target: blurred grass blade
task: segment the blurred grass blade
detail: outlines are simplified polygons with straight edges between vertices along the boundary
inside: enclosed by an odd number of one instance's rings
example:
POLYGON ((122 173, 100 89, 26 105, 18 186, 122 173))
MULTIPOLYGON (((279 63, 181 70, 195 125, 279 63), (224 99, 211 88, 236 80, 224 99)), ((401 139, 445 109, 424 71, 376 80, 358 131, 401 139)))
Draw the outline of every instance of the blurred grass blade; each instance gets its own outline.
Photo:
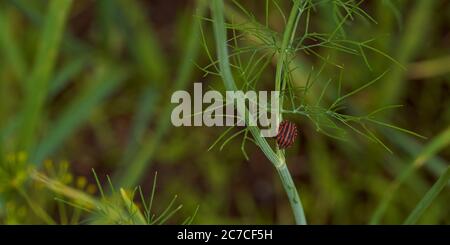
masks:
POLYGON ((392 200, 402 183, 418 169, 425 165, 427 161, 440 151, 450 145, 450 126, 437 136, 429 143, 422 150, 417 156, 414 161, 409 164, 398 177, 394 180, 386 191, 384 196, 380 202, 371 219, 370 224, 378 224, 383 216, 392 200))
POLYGON ((162 94, 156 91, 161 90, 161 84, 167 84, 169 76, 168 63, 166 59, 162 53, 162 49, 158 42, 153 31, 148 26, 145 13, 139 2, 135 1, 121 0, 120 3, 125 16, 124 23, 127 33, 126 38, 140 73, 147 80, 144 88, 141 93, 137 106, 137 111, 133 120, 131 133, 127 141, 127 145, 120 163, 123 166, 133 160, 132 156, 138 154, 139 143, 144 135, 146 127, 150 120, 154 110, 162 94))
POLYGON ((122 166, 131 160, 133 154, 137 152, 136 151, 145 134, 146 127, 152 116, 156 108, 157 98, 159 98, 158 94, 152 86, 147 86, 147 90, 143 92, 139 101, 135 115, 133 119, 132 129, 130 134, 127 140, 127 146, 125 150, 121 161, 122 166))
POLYGON ((56 73, 54 78, 51 80, 49 90, 49 97, 54 97, 59 93, 67 86, 71 79, 81 72, 83 68, 85 68, 86 65, 88 60, 86 57, 81 56, 73 59, 56 73))
POLYGON ((96 83, 89 83, 86 87, 66 108, 53 125, 50 126, 51 130, 39 145, 32 159, 34 163, 38 164, 44 160, 48 155, 54 152, 57 148, 61 146, 64 140, 68 137, 87 119, 94 108, 106 97, 116 90, 121 83, 125 78, 126 75, 124 71, 115 67, 104 67, 100 69, 96 83))
POLYGON ((60 45, 60 41, 63 34, 66 21, 72 1, 73 0, 52 0, 49 4, 48 11, 40 39, 37 53, 29 79, 26 84, 27 87, 25 100, 20 123, 18 145, 20 149, 27 150, 31 147, 35 140, 36 136, 36 131, 39 124, 42 113, 44 103, 47 95, 49 79, 51 78, 56 61, 58 49, 60 45))
POLYGON ((37 4, 39 4, 40 3, 36 1, 20 0, 8 0, 8 2, 9 2, 26 15, 32 22, 39 24, 42 22, 42 19, 39 12, 37 4))
POLYGON ((97 0, 96 10, 99 20, 99 25, 102 31, 100 35, 101 35, 101 43, 109 50, 115 50, 117 46, 117 41, 123 37, 118 38, 119 34, 116 29, 115 22, 118 18, 117 17, 118 11, 117 5, 117 1, 105 0, 97 0))
MULTIPOLYGON (((45 16, 42 15, 38 5, 42 3, 37 1, 17 0, 9 0, 17 9, 19 11, 28 18, 31 23, 35 26, 33 27, 42 28, 45 19, 45 16)), ((91 53, 95 51, 86 43, 81 41, 68 32, 63 33, 63 42, 61 48, 67 51, 73 52, 74 54, 78 54, 81 52, 91 53)))
POLYGON ((136 61, 139 70, 145 78, 155 86, 164 85, 168 81, 169 73, 168 68, 169 66, 165 56, 162 54, 162 50, 154 34, 149 27, 143 7, 140 6, 140 2, 133 0, 119 0, 121 10, 124 11, 126 24, 130 31, 126 37, 128 37, 128 44, 136 61))
MULTIPOLYGON (((390 140, 404 151, 409 155, 413 156, 423 148, 423 145, 416 141, 412 136, 408 135, 398 132, 386 129, 387 128, 382 128, 380 131, 384 136, 390 140)), ((436 178, 439 177, 442 172, 445 171, 446 167, 448 164, 444 159, 436 155, 435 155, 429 159, 426 167, 436 178)))
MULTIPOLYGON (((120 186, 126 187, 135 186, 145 174, 145 170, 147 169, 156 150, 167 130, 170 126, 170 116, 173 106, 172 104, 167 104, 159 118, 154 135, 146 139, 139 150, 136 154, 131 163, 124 166, 125 169, 118 182, 120 186)), ((191 27, 184 54, 181 63, 177 72, 177 77, 173 87, 173 91, 184 89, 189 82, 190 76, 191 78, 195 66, 194 63, 196 61, 199 54, 200 44, 198 38, 200 34, 200 19, 205 9, 203 1, 198 1, 197 9, 197 16, 193 16, 191 27)))
POLYGON ((25 76, 26 70, 26 64, 21 50, 17 44, 21 43, 14 40, 14 36, 11 28, 11 24, 9 20, 13 20, 12 16, 7 13, 8 8, 5 8, 2 3, 0 6, 0 50, 5 58, 6 63, 10 64, 11 67, 18 79, 23 85, 23 80, 25 76))
MULTIPOLYGON (((48 99, 52 99, 67 86, 71 79, 78 74, 79 74, 86 64, 86 57, 81 57, 75 59, 71 61, 59 71, 57 72, 55 76, 52 80, 49 85, 49 92, 48 99)), ((15 114, 14 117, 10 117, 0 128, 0 141, 3 142, 7 139, 11 137, 11 136, 18 126, 19 117, 15 114)))
MULTIPOLYGON (((432 0, 421 0, 415 1, 415 5, 409 19, 406 23, 408 23, 404 31, 404 34, 400 41, 396 54, 394 57, 398 62, 404 65, 408 64, 417 54, 417 53, 422 47, 423 41, 427 38, 428 30, 430 30, 429 26, 432 25, 432 20, 436 5, 440 1, 432 0)), ((407 81, 405 78, 407 71, 400 67, 396 66, 385 80, 382 87, 379 91, 379 97, 384 99, 380 100, 381 106, 397 104, 399 98, 407 81)))
POLYGON ((433 201, 446 186, 447 186, 450 179, 450 167, 447 167, 447 169, 435 183, 418 204, 411 214, 408 217, 405 221, 404 224, 415 224, 418 220, 423 214, 433 201))
POLYGON ((450 73, 450 56, 443 57, 435 58, 434 59, 422 61, 412 64, 410 66, 408 77, 411 79, 424 79, 436 77, 446 75, 444 74, 450 73))

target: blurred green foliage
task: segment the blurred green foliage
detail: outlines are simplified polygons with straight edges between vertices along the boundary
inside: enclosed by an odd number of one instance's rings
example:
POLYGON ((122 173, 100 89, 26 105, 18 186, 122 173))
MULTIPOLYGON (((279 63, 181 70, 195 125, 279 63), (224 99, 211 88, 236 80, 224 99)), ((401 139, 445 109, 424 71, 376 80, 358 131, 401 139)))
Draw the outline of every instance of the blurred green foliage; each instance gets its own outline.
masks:
MULTIPOLYGON (((177 128, 170 124, 171 92, 181 89, 192 90, 194 81, 218 89, 224 89, 220 78, 201 69, 216 61, 208 1, 118 0, 0 0, 0 224, 101 223, 146 223, 145 202, 154 185, 154 172, 159 172, 153 209, 156 214, 170 215, 166 208, 184 206, 164 223, 231 224, 284 224, 293 222, 290 207, 276 174, 258 147, 247 143, 248 162, 242 152, 239 138, 221 149, 208 149, 226 128, 207 127, 177 128), (91 206, 102 206, 103 219, 92 214, 91 206), (143 198, 133 188, 142 186, 143 198), (96 170, 100 187, 90 169, 96 170)), ((301 117, 289 117, 300 128, 300 138, 286 153, 288 166, 301 195, 308 223, 315 224, 417 223, 434 224, 450 224, 448 169, 450 158, 450 2, 443 0, 381 0, 377 1, 343 1, 357 5, 375 20, 355 14, 353 21, 339 22, 345 14, 336 3, 319 5, 310 13, 309 32, 332 33, 339 24, 345 28, 338 35, 360 41, 371 40, 371 48, 361 47, 363 55, 355 55, 324 47, 313 48, 310 53, 299 53, 294 60, 293 83, 304 87, 312 70, 324 69, 306 98, 314 102, 320 96, 324 104, 332 104, 340 89, 344 95, 362 86, 388 69, 387 75, 359 93, 345 99, 345 113, 363 115, 385 105, 404 105, 381 113, 378 118, 428 137, 424 140, 380 125, 373 126, 373 132, 392 152, 350 130, 348 140, 340 142, 317 131, 315 125, 301 117)), ((261 23, 280 33, 292 5, 292 0, 225 1, 225 15, 229 23, 261 23), (255 20, 247 19, 249 11, 255 20)), ((277 62, 270 63, 259 76, 259 84, 271 90, 277 62)), ((255 41, 243 31, 240 42, 250 44, 255 41)), ((305 31, 305 23, 300 22, 298 32, 305 31)))

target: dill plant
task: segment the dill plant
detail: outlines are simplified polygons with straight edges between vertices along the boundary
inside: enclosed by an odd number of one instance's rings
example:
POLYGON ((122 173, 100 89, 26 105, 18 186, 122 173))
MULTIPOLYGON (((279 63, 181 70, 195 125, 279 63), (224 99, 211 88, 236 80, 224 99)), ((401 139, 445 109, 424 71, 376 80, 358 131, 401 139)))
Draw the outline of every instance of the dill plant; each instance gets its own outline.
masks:
MULTIPOLYGON (((260 81, 264 72, 272 64, 275 68, 273 89, 280 92, 278 123, 286 116, 301 116, 310 121, 318 132, 339 140, 347 140, 349 130, 391 151, 376 135, 369 125, 383 126, 416 136, 423 137, 411 131, 376 119, 377 113, 396 108, 400 105, 390 105, 379 108, 365 115, 355 116, 345 114, 345 99, 365 89, 383 78, 387 71, 375 76, 373 80, 348 93, 342 93, 342 85, 344 66, 334 63, 330 57, 324 57, 315 50, 321 48, 357 56, 371 69, 370 62, 366 55, 367 50, 378 54, 402 68, 403 66, 387 54, 372 46, 373 39, 358 41, 347 38, 344 26, 357 18, 376 23, 376 21, 360 7, 361 1, 327 0, 323 1, 301 0, 292 0, 290 13, 286 15, 277 1, 265 0, 265 23, 261 23, 256 16, 237 1, 211 0, 212 18, 204 20, 213 24, 217 60, 214 57, 202 30, 203 44, 211 63, 201 68, 206 74, 221 76, 226 90, 237 91, 260 90, 263 85, 260 81), (311 30, 312 14, 324 6, 331 8, 337 26, 329 33, 318 33, 311 30), (301 85, 293 78, 293 73, 298 71, 295 60, 301 53, 318 58, 322 63, 317 71, 312 67, 307 77, 306 83, 301 85), (338 79, 329 78, 319 91, 320 96, 312 101, 308 94, 313 89, 317 90, 316 82, 322 78, 322 72, 327 65, 341 70, 338 79), (284 30, 280 33, 271 28, 269 18, 271 9, 272 5, 284 21, 284 30), (328 105, 323 105, 332 82, 337 83, 334 87, 335 99, 328 105), (232 38, 226 37, 231 33, 232 38)), ((246 160, 245 141, 251 141, 257 145, 276 169, 289 200, 296 224, 307 224, 305 214, 301 200, 287 165, 285 151, 276 146, 272 140, 261 137, 260 128, 253 126, 247 127, 230 136, 222 144, 221 148, 237 136, 243 134, 241 148, 246 160)), ((252 119, 246 113, 247 107, 238 105, 236 109, 244 118, 246 125, 255 125, 248 122, 252 119)), ((231 132, 229 128, 213 144, 210 149, 231 132)), ((271 110, 270 105, 257 105, 261 107, 271 110)))
MULTIPOLYGON (((7 224, 35 223, 54 224, 135 224, 158 225, 165 224, 181 210, 183 205, 177 203, 177 194, 173 197, 167 205, 160 212, 156 210, 156 194, 157 172, 154 176, 151 192, 147 197, 140 186, 136 187, 130 191, 123 188, 116 189, 107 174, 106 179, 110 192, 106 192, 94 170, 92 172, 96 184, 89 183, 84 176, 75 177, 70 171, 70 165, 68 161, 55 162, 48 160, 44 161, 43 167, 39 170, 31 165, 25 152, 7 154, 0 165, 0 194, 6 199, 5 208, 0 211, 0 220, 7 224), (100 193, 100 197, 94 197, 96 193, 100 193)), ((184 219, 183 224, 192 224, 198 210, 198 206, 192 215, 184 219)))
MULTIPOLYGON (((79 217, 79 211, 89 214, 88 218, 80 223, 99 224, 158 225, 164 224, 178 212, 183 208, 182 204, 176 205, 177 195, 174 196, 166 207, 158 214, 154 209, 157 175, 155 171, 151 193, 149 197, 145 197, 143 190, 140 186, 136 187, 129 192, 123 188, 116 189, 113 184, 110 177, 106 176, 108 186, 110 190, 109 194, 105 191, 95 171, 92 169, 97 188, 100 194, 100 198, 96 198, 83 191, 72 187, 57 180, 52 179, 39 172, 35 171, 31 174, 33 180, 43 184, 55 193, 61 195, 55 198, 59 202, 73 208, 76 216, 79 217), (136 203, 135 199, 140 201, 136 203)), ((198 210, 198 206, 193 214, 185 219, 182 224, 190 224, 193 222, 198 210)))

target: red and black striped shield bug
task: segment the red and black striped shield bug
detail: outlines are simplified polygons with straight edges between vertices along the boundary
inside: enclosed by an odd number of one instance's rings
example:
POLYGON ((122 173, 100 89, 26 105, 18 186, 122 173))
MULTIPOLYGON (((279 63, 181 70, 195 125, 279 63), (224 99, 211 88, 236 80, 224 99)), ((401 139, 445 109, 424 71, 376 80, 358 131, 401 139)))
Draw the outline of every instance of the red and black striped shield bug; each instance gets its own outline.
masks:
POLYGON ((279 147, 279 148, 284 149, 290 147, 294 142, 297 136, 297 128, 295 124, 286 120, 280 123, 276 140, 279 147))

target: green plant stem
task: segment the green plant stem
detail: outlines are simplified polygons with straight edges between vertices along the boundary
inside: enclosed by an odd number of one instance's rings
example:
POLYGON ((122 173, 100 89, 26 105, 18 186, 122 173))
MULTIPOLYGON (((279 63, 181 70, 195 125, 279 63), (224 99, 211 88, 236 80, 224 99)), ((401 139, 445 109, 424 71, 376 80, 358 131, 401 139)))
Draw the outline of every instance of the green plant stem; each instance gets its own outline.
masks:
MULTIPOLYGON (((302 12, 300 6, 303 1, 297 0, 299 1, 295 1, 290 13, 286 27, 284 31, 281 47, 278 57, 276 69, 275 82, 275 89, 281 94, 285 91, 286 84, 283 80, 284 67, 287 66, 289 70, 289 64, 285 63, 289 59, 289 55, 299 18, 302 12)), ((283 183, 284 188, 287 194, 297 223, 306 223, 303 208, 295 188, 292 178, 284 160, 283 163, 277 170, 283 183)), ((279 98, 279 111, 278 122, 282 121, 283 117, 283 107, 284 97, 282 94, 279 98)), ((276 152, 279 158, 285 160, 284 151, 277 147, 276 152)))
MULTIPOLYGON (((289 51, 295 32, 299 18, 299 15, 301 15, 300 4, 303 1, 297 0, 299 1, 295 1, 290 13, 287 25, 283 34, 283 38, 277 61, 276 69, 275 82, 275 90, 280 92, 281 95, 285 89, 286 82, 283 82, 283 76, 284 66, 290 66, 284 62, 288 59, 289 51)), ((282 94, 279 98, 279 107, 278 124, 283 118, 283 109, 284 97, 282 94)), ((277 147, 276 153, 279 157, 284 159, 284 151, 278 148, 277 147)))
MULTIPOLYGON (((298 0, 293 2, 294 4, 291 10, 287 25, 283 34, 283 38, 280 49, 279 53, 279 57, 277 62, 275 80, 275 87, 276 91, 282 92, 283 88, 285 88, 285 83, 282 82, 283 78, 282 74, 284 70, 283 68, 286 64, 285 63, 288 58, 289 53, 293 38, 300 15, 302 11, 300 11, 300 5, 303 1, 298 0)), ((280 108, 282 108, 282 100, 283 96, 281 96, 280 101, 280 108)), ((281 109, 280 112, 281 115, 281 109)))
POLYGON ((279 168, 277 168, 278 173, 282 182, 284 189, 288 196, 292 211, 293 211, 295 219, 297 224, 307 224, 302 204, 297 191, 296 188, 286 164, 284 164, 279 168))
MULTIPOLYGON (((281 179, 284 188, 287 193, 293 211, 296 224, 302 225, 306 224, 306 220, 300 198, 284 159, 284 157, 276 154, 269 145, 267 141, 262 137, 259 128, 252 126, 248 126, 249 129, 258 145, 269 160, 270 160, 277 170, 281 179)), ((237 89, 231 70, 228 58, 226 31, 223 12, 223 0, 212 0, 211 9, 212 7, 214 34, 216 41, 220 72, 227 90, 234 91, 237 89)), ((245 110, 245 106, 238 107, 237 109, 241 115, 246 115, 245 110)), ((247 125, 253 125, 248 123, 250 119, 246 116, 245 120, 247 125)))

